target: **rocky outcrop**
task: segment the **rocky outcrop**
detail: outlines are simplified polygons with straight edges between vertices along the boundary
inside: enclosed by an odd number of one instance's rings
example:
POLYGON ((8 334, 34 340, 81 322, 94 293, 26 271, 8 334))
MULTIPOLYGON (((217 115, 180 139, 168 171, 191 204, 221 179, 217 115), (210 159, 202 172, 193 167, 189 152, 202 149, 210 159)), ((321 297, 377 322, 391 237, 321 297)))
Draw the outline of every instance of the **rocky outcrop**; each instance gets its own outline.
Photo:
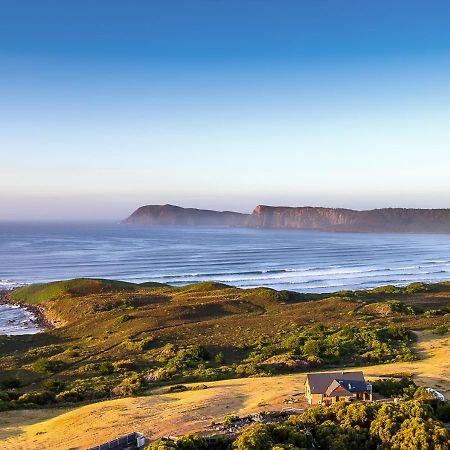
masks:
POLYGON ((389 208, 364 211, 336 208, 306 207, 275 207, 259 205, 255 209, 245 224, 250 227, 267 228, 302 229, 329 231, 362 232, 438 233, 450 233, 450 209, 415 209, 389 208))
POLYGON ((172 205, 147 205, 139 208, 122 222, 126 224, 157 225, 208 226, 243 226, 249 215, 233 212, 225 211, 221 212, 217 211, 191 208, 184 208, 172 205))
POLYGON ((213 226, 253 227, 258 228, 287 229, 295 229, 344 232, 385 232, 408 233, 450 233, 450 209, 414 209, 390 208, 361 211, 339 208, 305 207, 276 207, 261 205, 257 206, 251 215, 227 211, 223 212, 190 208, 183 208, 171 205, 148 205, 140 208, 122 222, 128 224, 155 225, 213 226))

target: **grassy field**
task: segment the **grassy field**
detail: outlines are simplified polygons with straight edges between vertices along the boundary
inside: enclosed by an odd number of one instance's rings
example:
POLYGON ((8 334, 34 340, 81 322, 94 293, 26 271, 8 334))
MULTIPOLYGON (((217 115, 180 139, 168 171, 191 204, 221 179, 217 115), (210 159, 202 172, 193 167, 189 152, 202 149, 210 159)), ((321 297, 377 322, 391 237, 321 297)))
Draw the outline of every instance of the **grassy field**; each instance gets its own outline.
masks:
MULTIPOLYGON (((162 387, 151 396, 119 399, 92 404, 68 411, 51 409, 9 411, 0 415, 0 437, 3 449, 80 449, 103 442, 122 434, 133 431, 140 431, 155 438, 164 436, 208 429, 212 421, 219 421, 227 414, 243 415, 263 410, 278 410, 287 406, 304 407, 304 401, 291 405, 284 404, 283 400, 289 397, 292 392, 303 392, 304 373, 272 377, 225 380, 207 383, 208 389, 168 394, 167 387, 162 387)), ((415 382, 421 385, 434 387, 450 397, 450 337, 439 337, 429 332, 419 332, 416 348, 421 359, 410 362, 398 362, 361 368, 368 378, 401 373, 413 373, 415 382)))
MULTIPOLYGON (((299 367, 288 367, 292 374, 266 377, 238 378, 251 373, 238 371, 240 367, 254 366, 270 375, 273 359, 278 367, 293 352, 306 361, 306 347, 311 348, 312 360, 338 361, 352 366, 364 364, 364 372, 371 376, 411 372, 419 384, 433 386, 449 395, 449 339, 430 333, 436 327, 449 325, 450 283, 431 285, 415 284, 404 288, 386 287, 370 291, 343 292, 320 295, 306 295, 263 288, 245 290, 213 283, 203 283, 179 288, 151 283, 141 285, 105 280, 80 279, 26 287, 13 292, 12 301, 41 307, 56 324, 54 328, 38 335, 0 338, 0 384, 15 380, 21 384, 18 388, 3 391, 8 395, 40 395, 62 384, 63 393, 100 393, 99 397, 81 397, 89 401, 99 400, 131 373, 153 377, 146 387, 150 396, 122 398, 82 406, 75 409, 71 397, 51 399, 51 408, 20 409, 0 413, 0 437, 4 448, 83 448, 134 430, 156 437, 169 434, 205 429, 210 423, 230 413, 242 415, 263 409, 280 409, 286 406, 283 401, 292 392, 302 390, 304 375, 299 367), (370 365, 374 352, 352 356, 352 340, 379 338, 393 325, 415 331, 420 337, 415 349, 420 360, 406 361, 411 355, 407 341, 379 366, 370 365), (207 382, 208 389, 168 394, 168 385, 188 381, 207 382), (314 345, 319 346, 321 335, 325 341, 346 340, 330 358, 327 347, 320 359, 314 352, 314 345), (154 379, 154 374, 173 366, 175 360, 177 371, 166 379, 154 379), (303 336, 304 330, 314 329, 319 324, 332 331, 315 330, 320 334, 303 336), (191 352, 199 345, 209 353, 208 360, 191 352), (300 339, 300 347, 282 347, 300 339)), ((378 343, 378 354, 391 351, 397 344, 395 339, 378 343)))

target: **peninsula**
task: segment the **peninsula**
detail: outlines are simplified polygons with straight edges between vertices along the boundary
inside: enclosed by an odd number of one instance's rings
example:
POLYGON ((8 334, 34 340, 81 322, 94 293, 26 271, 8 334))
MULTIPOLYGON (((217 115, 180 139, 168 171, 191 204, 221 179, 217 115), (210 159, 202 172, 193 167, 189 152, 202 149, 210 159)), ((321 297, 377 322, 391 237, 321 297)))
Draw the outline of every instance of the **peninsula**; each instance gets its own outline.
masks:
POLYGON ((450 209, 426 209, 386 208, 360 211, 356 210, 340 208, 308 207, 279 207, 258 205, 251 214, 245 214, 227 211, 223 212, 180 207, 171 205, 149 205, 140 207, 121 223, 128 224, 152 225, 217 226, 231 226, 259 228, 312 230, 336 232, 383 232, 406 233, 450 233, 450 209))

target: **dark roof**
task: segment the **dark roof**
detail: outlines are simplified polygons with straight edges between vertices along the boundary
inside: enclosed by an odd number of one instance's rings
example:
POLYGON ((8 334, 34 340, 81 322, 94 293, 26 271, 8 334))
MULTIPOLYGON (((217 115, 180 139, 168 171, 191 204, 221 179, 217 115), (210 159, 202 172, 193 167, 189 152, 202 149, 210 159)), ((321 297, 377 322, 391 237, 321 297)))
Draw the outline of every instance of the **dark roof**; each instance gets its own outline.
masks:
POLYGON ((318 393, 325 394, 334 382, 335 380, 336 382, 335 386, 340 385, 349 392, 365 392, 367 388, 363 373, 359 371, 360 372, 339 372, 317 373, 307 374, 307 380, 309 383, 311 393, 318 393))

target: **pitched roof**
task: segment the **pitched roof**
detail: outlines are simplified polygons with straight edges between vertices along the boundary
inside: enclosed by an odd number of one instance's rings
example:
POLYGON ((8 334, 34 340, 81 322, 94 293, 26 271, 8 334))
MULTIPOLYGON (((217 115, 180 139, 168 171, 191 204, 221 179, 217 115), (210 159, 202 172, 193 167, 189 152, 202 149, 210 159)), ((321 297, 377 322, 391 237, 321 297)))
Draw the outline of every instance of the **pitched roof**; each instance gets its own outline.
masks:
POLYGON ((366 382, 363 373, 359 371, 360 372, 339 372, 317 373, 307 374, 307 380, 309 384, 311 393, 317 393, 326 394, 331 385, 336 381, 335 388, 340 385, 350 393, 353 392, 363 392, 367 390, 366 382))
POLYGON ((333 396, 347 396, 351 395, 351 394, 350 390, 347 390, 339 381, 335 380, 334 379, 327 389, 325 393, 328 397, 333 396))

